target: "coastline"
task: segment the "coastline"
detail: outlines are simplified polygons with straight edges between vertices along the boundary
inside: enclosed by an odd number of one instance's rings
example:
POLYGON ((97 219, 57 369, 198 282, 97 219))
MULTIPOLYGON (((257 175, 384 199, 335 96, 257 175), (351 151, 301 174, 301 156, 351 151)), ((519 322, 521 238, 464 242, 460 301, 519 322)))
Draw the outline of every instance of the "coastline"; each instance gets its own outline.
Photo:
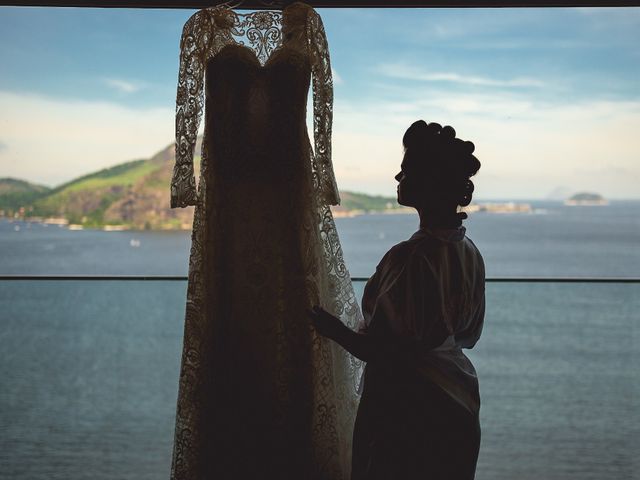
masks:
MULTIPOLYGON (((193 223, 169 223, 157 225, 148 224, 143 229, 136 225, 123 223, 98 224, 94 223, 87 224, 71 223, 66 217, 49 217, 14 215, 13 217, 5 216, 0 216, 1 220, 12 222, 18 221, 29 223, 37 223, 47 225, 54 225, 74 231, 91 230, 111 232, 116 231, 190 231, 193 223)), ((459 210, 469 213, 479 213, 502 214, 509 213, 524 214, 533 213, 534 209, 530 203, 511 202, 486 202, 474 203, 459 210)), ((352 209, 347 210, 339 206, 331 209, 335 219, 352 218, 369 215, 408 215, 415 214, 415 209, 408 207, 400 207, 377 210, 352 209)))

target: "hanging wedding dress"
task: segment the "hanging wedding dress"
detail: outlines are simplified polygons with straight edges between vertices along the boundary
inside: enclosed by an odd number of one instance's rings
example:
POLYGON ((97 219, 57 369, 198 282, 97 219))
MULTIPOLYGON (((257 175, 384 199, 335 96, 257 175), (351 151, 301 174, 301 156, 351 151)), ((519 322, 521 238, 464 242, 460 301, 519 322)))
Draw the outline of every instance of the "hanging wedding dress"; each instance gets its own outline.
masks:
POLYGON ((224 6, 200 10, 186 22, 182 36, 176 113, 176 162, 171 187, 171 207, 195 205, 182 358, 171 478, 189 480, 270 478, 335 480, 349 478, 352 427, 357 405, 355 382, 360 366, 340 348, 316 335, 304 310, 319 303, 354 328, 361 318, 329 206, 340 203, 331 162, 332 83, 328 49, 321 18, 310 6, 296 2, 282 10, 240 14, 224 6), (192 159, 202 113, 205 119, 200 178, 196 189, 192 159), (313 87, 314 149, 310 144, 306 124, 306 104, 311 78, 313 87))

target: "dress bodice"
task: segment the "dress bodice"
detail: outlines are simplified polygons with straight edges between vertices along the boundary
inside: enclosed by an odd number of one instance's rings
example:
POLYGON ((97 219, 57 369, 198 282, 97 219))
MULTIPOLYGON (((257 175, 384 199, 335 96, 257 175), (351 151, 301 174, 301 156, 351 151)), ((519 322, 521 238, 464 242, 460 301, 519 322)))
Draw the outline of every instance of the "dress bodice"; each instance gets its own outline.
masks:
POLYGON ((272 178, 278 184, 287 179, 300 178, 302 166, 299 157, 291 154, 302 148, 309 149, 306 128, 306 104, 310 81, 311 68, 309 58, 305 53, 285 44, 274 50, 262 66, 252 48, 230 43, 208 62, 206 69, 206 83, 207 167, 212 174, 238 178, 272 178))
POLYGON ((327 42, 321 18, 313 8, 301 2, 294 2, 281 11, 260 11, 241 15, 224 5, 200 10, 186 22, 182 35, 176 111, 176 162, 172 178, 171 199, 172 208, 195 205, 202 201, 201 189, 207 156, 207 141, 203 142, 201 181, 196 189, 193 159, 200 121, 204 111, 219 119, 215 126, 216 144, 223 149, 235 138, 244 143, 227 152, 226 158, 242 156, 248 162, 247 154, 255 155, 268 142, 275 144, 287 135, 289 125, 299 125, 301 116, 305 117, 306 97, 311 82, 313 89, 313 153, 309 166, 309 177, 320 202, 329 205, 339 204, 339 198, 331 158, 331 137, 333 102, 333 87, 327 42), (225 113, 232 113, 235 120, 231 120, 225 113), (278 117, 272 115, 277 104, 278 117))

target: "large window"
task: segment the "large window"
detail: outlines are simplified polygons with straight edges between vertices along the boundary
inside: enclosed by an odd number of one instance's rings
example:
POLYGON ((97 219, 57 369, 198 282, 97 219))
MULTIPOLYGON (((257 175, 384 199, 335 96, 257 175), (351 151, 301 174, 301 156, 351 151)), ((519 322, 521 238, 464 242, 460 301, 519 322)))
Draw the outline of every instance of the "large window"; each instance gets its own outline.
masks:
MULTIPOLYGON (((485 333, 471 356, 481 379, 483 437, 477 479, 631 479, 638 475, 634 444, 638 431, 637 328, 640 226, 640 141, 636 132, 640 124, 640 8, 562 8, 550 9, 321 9, 330 46, 334 85, 333 163, 344 203, 334 211, 345 257, 359 293, 384 252, 417 229, 417 216, 396 205, 394 177, 402 157, 401 138, 409 124, 420 118, 454 126, 462 138, 472 140, 482 164, 466 229, 485 257, 489 282, 485 333), (609 283, 556 282, 566 278, 613 280, 609 283)), ((168 209, 179 33, 191 10, 0 8, 0 276, 0 419, 0 478, 50 478, 156 478, 168 474, 181 343, 192 211, 168 209), (174 280, 10 280, 9 275, 159 275, 180 277, 174 280)))

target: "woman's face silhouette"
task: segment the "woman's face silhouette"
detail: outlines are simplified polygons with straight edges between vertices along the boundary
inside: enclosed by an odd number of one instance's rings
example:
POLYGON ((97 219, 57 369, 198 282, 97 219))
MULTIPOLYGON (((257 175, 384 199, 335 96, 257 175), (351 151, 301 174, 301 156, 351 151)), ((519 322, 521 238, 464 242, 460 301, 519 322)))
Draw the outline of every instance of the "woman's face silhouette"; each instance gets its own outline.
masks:
POLYGON ((403 161, 400 172, 393 178, 398 182, 397 191, 397 200, 400 205, 416 208, 424 203, 426 192, 427 194, 426 180, 423 176, 421 177, 410 171, 407 167, 406 162, 403 161))
POLYGON ((402 163, 400 172, 394 178, 398 182, 397 191, 397 200, 400 205, 415 208, 420 212, 429 212, 454 209, 458 206, 447 200, 446 192, 442 191, 443 185, 436 175, 425 170, 421 164, 416 165, 411 163, 411 159, 405 158, 402 163))

